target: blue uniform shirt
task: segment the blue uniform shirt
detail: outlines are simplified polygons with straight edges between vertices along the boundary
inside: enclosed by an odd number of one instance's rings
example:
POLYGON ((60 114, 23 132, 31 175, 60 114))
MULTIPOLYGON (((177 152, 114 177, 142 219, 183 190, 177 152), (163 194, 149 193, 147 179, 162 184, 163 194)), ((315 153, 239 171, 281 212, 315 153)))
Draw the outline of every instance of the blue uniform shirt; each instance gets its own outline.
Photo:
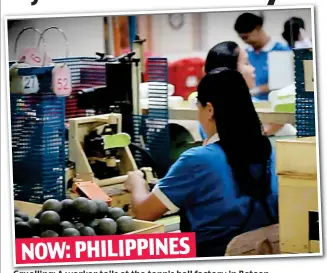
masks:
MULTIPOLYGON (((204 146, 193 148, 183 153, 180 157, 170 169, 166 176, 159 182, 152 191, 171 212, 177 212, 181 209, 186 212, 186 216, 191 225, 191 230, 196 233, 196 238, 198 244, 210 240, 218 239, 230 240, 233 238, 227 238, 233 230, 238 230, 239 226, 244 222, 248 214, 250 197, 240 194, 238 184, 234 179, 229 165, 224 152, 220 146, 216 143, 211 143, 204 146)), ((259 204, 255 204, 251 217, 243 232, 259 228, 268 224, 269 221, 264 210, 259 204)), ((272 193, 268 199, 268 203, 273 215, 276 216, 278 212, 278 192, 277 177, 275 173, 275 164, 274 153, 272 153, 271 171, 272 175, 272 193)), ((253 166, 254 175, 258 174, 258 166, 253 166)))
MULTIPOLYGON (((256 51, 251 47, 247 49, 247 52, 249 57, 249 61, 254 68, 255 68, 256 80, 256 86, 268 84, 269 75, 268 74, 268 54, 273 51, 287 51, 291 50, 290 47, 281 43, 277 42, 270 41, 262 50, 258 52, 256 51)), ((268 93, 264 93, 266 94, 261 94, 255 97, 259 100, 268 100, 268 93)))

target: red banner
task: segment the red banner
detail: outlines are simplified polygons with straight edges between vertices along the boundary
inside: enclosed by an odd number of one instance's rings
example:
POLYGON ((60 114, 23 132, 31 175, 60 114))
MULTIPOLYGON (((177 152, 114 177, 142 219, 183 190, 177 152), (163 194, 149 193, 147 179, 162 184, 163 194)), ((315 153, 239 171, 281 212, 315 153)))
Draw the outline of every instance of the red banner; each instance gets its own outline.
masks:
POLYGON ((25 239, 16 239, 16 265, 58 263, 62 264, 67 263, 80 263, 108 261, 137 260, 143 260, 185 258, 192 258, 196 257, 195 233, 164 233, 162 234, 142 234, 136 235, 76 237, 39 238, 25 239))

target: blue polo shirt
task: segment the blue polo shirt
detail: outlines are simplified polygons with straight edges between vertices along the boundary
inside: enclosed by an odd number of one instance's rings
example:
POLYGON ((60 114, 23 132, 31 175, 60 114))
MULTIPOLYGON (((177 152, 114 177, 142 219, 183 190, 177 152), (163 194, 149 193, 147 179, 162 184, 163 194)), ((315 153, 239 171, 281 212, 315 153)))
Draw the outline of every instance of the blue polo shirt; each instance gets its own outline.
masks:
MULTIPOLYGON (((249 197, 240 193, 238 185, 233 177, 231 169, 228 163, 224 152, 220 146, 216 143, 212 143, 207 145, 190 149, 182 154, 180 157, 170 169, 166 176, 159 182, 153 190, 153 192, 171 212, 178 212, 181 208, 185 211, 187 218, 191 225, 191 230, 196 233, 196 237, 197 243, 205 242, 209 240, 214 240, 225 239, 232 240, 228 236, 234 237, 233 230, 237 230, 244 221, 248 215, 250 201, 249 197)), ((268 218, 262 207, 256 203, 251 217, 243 232, 253 230, 269 224, 268 218)), ((273 152, 271 158, 272 188, 272 192, 267 201, 273 215, 277 216, 278 210, 278 191, 277 178, 275 170, 275 157, 273 152)), ((260 166, 253 165, 253 175, 259 175, 262 170, 260 166)))
MULTIPOLYGON (((279 42, 275 42, 271 41, 260 51, 256 51, 251 47, 246 50, 248 54, 250 64, 255 68, 256 80, 256 86, 268 84, 269 77, 268 66, 268 54, 273 51, 288 51, 292 49, 290 47, 279 42)), ((268 100, 268 93, 264 93, 266 94, 261 94, 255 97, 257 99, 261 101, 264 100, 268 100)))

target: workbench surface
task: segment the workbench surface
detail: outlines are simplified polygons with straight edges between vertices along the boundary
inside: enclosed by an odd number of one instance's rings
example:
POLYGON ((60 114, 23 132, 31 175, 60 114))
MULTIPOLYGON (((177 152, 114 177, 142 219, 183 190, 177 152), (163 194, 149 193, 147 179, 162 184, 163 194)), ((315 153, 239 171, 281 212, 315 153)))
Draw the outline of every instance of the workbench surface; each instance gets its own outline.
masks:
MULTIPOLYGON (((262 123, 288 124, 295 124, 295 113, 285 112, 275 112, 273 111, 269 108, 261 108, 260 106, 256 106, 256 109, 260 119, 262 123)), ((170 108, 169 111, 169 119, 172 120, 197 120, 197 110, 193 108, 187 107, 180 107, 178 108, 170 108)), ((148 109, 142 109, 142 114, 146 114, 148 113, 148 109)), ((237 113, 237 111, 234 112, 237 113)))

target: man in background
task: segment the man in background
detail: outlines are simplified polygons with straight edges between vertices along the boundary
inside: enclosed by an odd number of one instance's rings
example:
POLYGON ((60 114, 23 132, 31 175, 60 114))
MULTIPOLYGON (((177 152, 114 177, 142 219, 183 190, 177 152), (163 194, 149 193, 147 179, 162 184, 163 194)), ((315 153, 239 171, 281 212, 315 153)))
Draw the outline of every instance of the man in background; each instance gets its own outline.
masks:
POLYGON ((256 79, 256 87, 251 90, 251 94, 255 99, 260 100, 268 100, 268 95, 271 90, 269 89, 268 76, 268 54, 273 51, 287 51, 291 50, 291 48, 278 42, 274 42, 267 34, 263 28, 264 19, 261 17, 251 13, 244 13, 238 17, 235 23, 234 28, 240 37, 249 47, 247 50, 249 57, 249 61, 255 69, 256 79))
MULTIPOLYGON (((251 13, 244 13, 238 17, 235 23, 234 28, 240 37, 249 47, 247 50, 250 64, 255 68, 256 83, 256 87, 250 91, 254 101, 267 101, 270 90, 269 86, 268 63, 268 53, 275 51, 290 51, 291 49, 289 46, 272 40, 263 28, 264 21, 263 16, 258 16, 251 13)), ((296 129, 290 124, 264 124, 265 133, 269 136, 276 135, 292 135, 296 134, 296 129)))

